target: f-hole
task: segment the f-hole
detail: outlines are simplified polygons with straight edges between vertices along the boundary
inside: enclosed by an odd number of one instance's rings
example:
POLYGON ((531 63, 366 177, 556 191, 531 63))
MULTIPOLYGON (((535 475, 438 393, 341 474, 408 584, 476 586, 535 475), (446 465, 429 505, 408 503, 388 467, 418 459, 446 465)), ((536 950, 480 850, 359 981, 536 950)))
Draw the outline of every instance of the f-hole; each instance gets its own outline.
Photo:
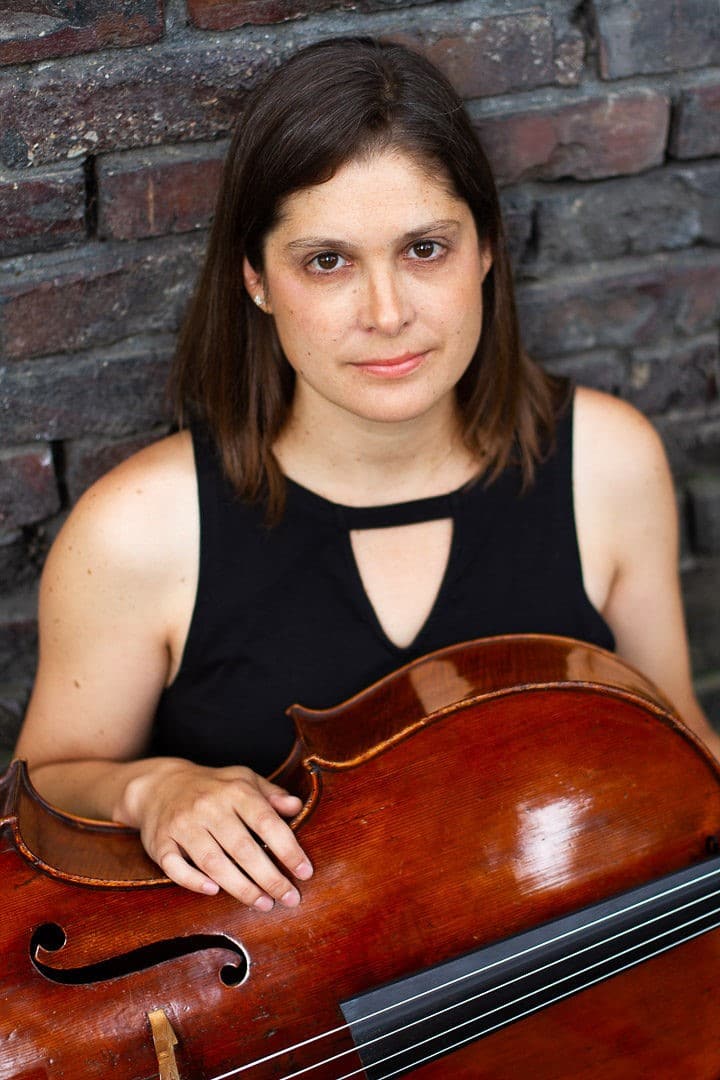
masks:
POLYGON ((63 928, 57 923, 48 922, 38 926, 31 936, 29 951, 31 963, 42 976, 55 983, 66 985, 90 985, 131 975, 167 962, 201 952, 220 949, 233 955, 233 963, 226 962, 218 969, 218 977, 224 986, 239 987, 248 977, 250 963, 245 948, 224 934, 194 934, 160 940, 117 955, 112 955, 93 963, 77 967, 57 967, 50 961, 66 947, 67 936, 63 928))

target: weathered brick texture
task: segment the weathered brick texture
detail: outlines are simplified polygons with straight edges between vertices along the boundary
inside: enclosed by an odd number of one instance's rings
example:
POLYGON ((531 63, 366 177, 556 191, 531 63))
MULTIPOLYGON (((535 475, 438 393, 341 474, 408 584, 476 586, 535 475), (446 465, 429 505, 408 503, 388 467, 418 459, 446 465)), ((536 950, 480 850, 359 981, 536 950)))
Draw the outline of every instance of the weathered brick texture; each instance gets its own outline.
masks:
POLYGON ((23 524, 37 521, 49 516, 61 508, 53 466, 51 450, 48 446, 29 446, 10 449, 0 449, 0 530, 7 533, 23 524))
POLYGON ((717 333, 685 343, 668 345, 657 343, 649 347, 633 349, 630 354, 629 382, 626 396, 643 411, 649 414, 658 414, 681 408, 692 408, 706 404, 710 405, 717 400, 720 383, 720 358, 717 333))
POLYGON ((553 373, 563 376, 583 385, 588 385, 599 390, 619 396, 627 395, 628 373, 628 365, 618 351, 598 349, 582 353, 552 358, 544 362, 544 366, 553 373))
POLYGON ((36 571, 29 563, 22 532, 18 531, 0 532, 0 595, 9 592, 35 575, 36 571))
POLYGON ((697 551, 703 554, 720 555, 720 476, 709 471, 691 479, 688 484, 688 488, 691 510, 694 543, 697 551))
MULTIPOLYGON (((720 460, 720 408, 717 403, 711 410, 704 407, 692 410, 674 411, 664 415, 654 417, 654 423, 662 437, 674 471, 676 475, 686 479, 705 467, 717 473, 720 460)), ((717 636, 711 646, 718 650, 717 636)))
MULTIPOLYGON (((187 38, 157 46, 154 52, 108 53, 48 63, 31 72, 22 68, 0 75, 0 162, 13 169, 30 163, 38 165, 80 155, 224 135, 235 119, 244 91, 288 51, 288 42, 241 33, 189 42, 187 38)), ((479 18, 467 3, 459 5, 463 17, 451 17, 443 4, 438 13, 424 7, 412 21, 400 12, 378 24, 375 32, 413 42, 453 76, 468 97, 525 89, 554 81, 568 85, 578 81, 584 46, 572 29, 555 39, 552 19, 546 10, 536 7, 510 15, 479 18)), ((303 34, 307 42, 328 35, 320 29, 303 34)))
POLYGON ((31 677, 33 673, 33 661, 37 638, 37 630, 35 616, 35 589, 24 589, 10 597, 0 598, 0 681, 9 676, 16 678, 20 676, 31 677))
POLYGON ((720 593, 720 561, 701 562, 684 573, 683 579, 690 637, 693 669, 698 672, 711 672, 717 669, 717 598, 720 593))
POLYGON ((224 158, 228 143, 224 140, 216 143, 189 145, 108 155, 98 160, 97 175, 98 235, 103 238, 130 239, 164 235, 207 227, 210 223, 224 158))
POLYGON ((531 195, 522 188, 511 188, 499 193, 507 243, 514 267, 518 270, 525 263, 535 259, 534 242, 534 232, 536 224, 535 201, 531 195))
POLYGON ((7 755, 15 740, 28 697, 37 654, 36 591, 35 587, 27 587, 13 594, 0 596, 0 745, 7 755))
MULTIPOLYGON (((343 6, 343 0, 187 0, 187 10, 193 24, 199 28, 225 30, 249 24, 259 24, 280 22, 293 19, 313 13, 343 6)), ((417 0, 404 0, 405 3, 413 3, 417 0)), ((366 8, 374 6, 370 2, 366 8)), ((383 6, 381 0, 378 6, 383 6)))
POLYGON ((615 79, 633 75, 676 71, 720 63, 720 7, 712 0, 638 0, 590 0, 596 21, 600 46, 600 71, 604 78, 615 79))
POLYGON ((148 52, 94 54, 83 60, 51 61, 32 72, 22 68, 0 75, 0 160, 8 167, 44 164, 88 154, 225 135, 236 115, 244 91, 278 58, 272 44, 220 39, 194 48, 185 43, 148 52))
POLYGON ((76 350, 107 344, 138 333, 175 330, 196 276, 203 246, 195 237, 162 238, 153 244, 93 245, 67 253, 29 257, 18 275, 17 264, 0 271, 0 356, 11 360, 43 355, 65 349, 76 350))
POLYGON ((86 188, 84 171, 79 164, 61 166, 31 174, 21 171, 14 173, 0 172, 0 258, 35 250, 45 250, 71 243, 80 243, 85 237, 86 188))
POLYGON ((686 248, 696 244, 720 244, 720 162, 676 169, 661 169, 630 178, 612 179, 593 185, 567 185, 541 193, 537 201, 537 252, 534 269, 537 273, 568 262, 588 262, 686 248))
POLYGON ((0 531, 0 597, 7 596, 27 587, 32 587, 43 565, 49 546, 49 533, 43 524, 25 525, 21 530, 6 532, 0 531))
POLYGON ((670 143, 670 151, 676 158, 695 158, 720 154, 720 80, 686 89, 681 96, 676 111, 670 143))
POLYGON ((641 345, 672 335, 691 336, 713 328, 720 318, 720 251, 712 256, 691 252, 675 256, 657 255, 645 260, 633 260, 575 271, 546 282, 520 286, 519 303, 525 340, 531 352, 542 358, 603 347, 626 346, 629 340, 641 345))
POLYGON ((551 106, 536 106, 527 110, 510 110, 477 119, 475 125, 500 183, 513 183, 534 178, 549 179, 568 177, 585 180, 640 172, 664 161, 670 110, 669 98, 655 91, 642 89, 551 106))
POLYGON ((140 435, 110 441, 106 438, 69 440, 65 447, 64 477, 69 499, 74 503, 93 483, 112 468, 149 444, 166 434, 167 430, 157 429, 140 435))
POLYGON ((164 27, 162 0, 77 0, 70 3, 35 3, 31 0, 17 0, 4 5, 0 19, 0 64, 18 64, 105 48, 137 45, 155 41, 162 35, 164 27))
POLYGON ((392 35, 394 39, 420 51, 443 71, 465 98, 502 94, 552 83, 556 80, 554 32, 549 12, 537 9, 512 14, 485 17, 472 22, 469 26, 458 27, 457 22, 445 32, 412 32, 392 35))
POLYGON ((108 438, 148 430, 169 417, 166 389, 172 343, 162 336, 156 339, 138 339, 76 356, 64 355, 11 364, 0 368, 0 429, 10 445, 33 439, 62 440, 97 434, 108 438))

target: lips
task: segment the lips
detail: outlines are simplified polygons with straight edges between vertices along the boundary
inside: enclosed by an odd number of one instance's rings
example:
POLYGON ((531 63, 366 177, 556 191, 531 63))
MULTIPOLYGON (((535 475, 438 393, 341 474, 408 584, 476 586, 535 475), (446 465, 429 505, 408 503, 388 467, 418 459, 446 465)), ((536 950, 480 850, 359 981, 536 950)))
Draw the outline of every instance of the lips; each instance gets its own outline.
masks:
POLYGON ((386 378, 401 377, 415 371, 422 363, 427 353, 407 353, 391 358, 374 358, 370 360, 353 363, 354 367, 370 374, 386 378))

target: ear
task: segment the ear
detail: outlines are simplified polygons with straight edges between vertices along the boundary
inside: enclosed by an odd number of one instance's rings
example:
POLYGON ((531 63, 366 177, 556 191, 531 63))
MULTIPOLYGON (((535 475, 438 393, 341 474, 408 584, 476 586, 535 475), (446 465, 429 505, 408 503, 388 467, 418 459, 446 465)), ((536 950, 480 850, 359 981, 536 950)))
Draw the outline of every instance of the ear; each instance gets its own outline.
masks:
POLYGON ((484 280, 492 266, 493 262, 493 257, 490 243, 486 242, 480 246, 480 257, 481 281, 485 281, 484 280))
POLYGON ((253 268, 245 256, 243 259, 243 278, 246 289, 252 300, 266 313, 270 313, 271 309, 269 303, 266 286, 261 273, 253 268))

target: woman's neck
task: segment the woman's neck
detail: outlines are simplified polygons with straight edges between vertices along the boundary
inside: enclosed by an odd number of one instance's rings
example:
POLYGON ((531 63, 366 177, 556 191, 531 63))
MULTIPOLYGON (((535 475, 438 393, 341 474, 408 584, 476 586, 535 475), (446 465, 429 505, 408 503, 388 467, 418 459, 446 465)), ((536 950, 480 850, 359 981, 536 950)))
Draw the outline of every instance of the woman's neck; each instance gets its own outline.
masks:
POLYGON ((284 473, 293 480, 333 501, 348 505, 380 505, 443 494, 460 486, 477 475, 482 465, 463 444, 457 410, 453 402, 452 408, 436 409, 417 417, 397 423, 377 422, 343 412, 339 423, 332 406, 311 416, 292 412, 274 447, 275 455, 284 473))

